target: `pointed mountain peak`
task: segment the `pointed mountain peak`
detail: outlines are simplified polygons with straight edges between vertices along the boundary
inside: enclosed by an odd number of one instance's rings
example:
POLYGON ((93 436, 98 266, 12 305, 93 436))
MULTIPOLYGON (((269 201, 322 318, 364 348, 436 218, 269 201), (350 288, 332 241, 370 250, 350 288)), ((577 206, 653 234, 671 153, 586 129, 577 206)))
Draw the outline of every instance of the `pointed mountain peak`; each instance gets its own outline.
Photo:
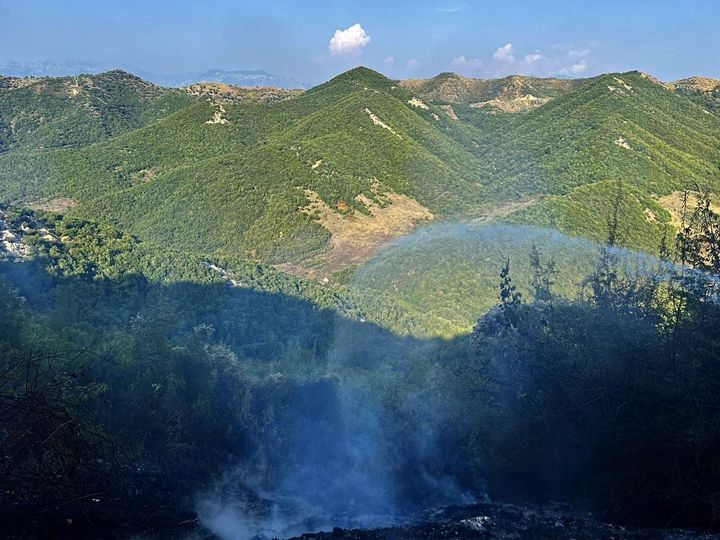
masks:
POLYGON ((377 90, 388 90, 397 83, 396 82, 378 72, 363 66, 358 66, 339 75, 327 82, 314 88, 313 90, 344 87, 351 88, 369 88, 377 90))

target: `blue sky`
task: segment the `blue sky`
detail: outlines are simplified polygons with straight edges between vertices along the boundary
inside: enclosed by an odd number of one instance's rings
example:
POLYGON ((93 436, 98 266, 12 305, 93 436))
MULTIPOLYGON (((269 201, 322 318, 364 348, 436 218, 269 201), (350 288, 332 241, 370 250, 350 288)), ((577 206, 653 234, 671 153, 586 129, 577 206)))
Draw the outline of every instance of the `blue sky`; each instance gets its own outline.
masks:
POLYGON ((641 69, 668 81, 693 75, 720 77, 720 0, 578 0, 574 1, 396 0, 333 1, 157 0, 0 0, 0 61, 85 61, 107 66, 122 66, 162 73, 211 69, 260 69, 310 82, 318 82, 360 63, 395 77, 425 77, 449 70, 471 76, 493 77, 516 73, 546 76, 587 76, 602 72, 641 69))

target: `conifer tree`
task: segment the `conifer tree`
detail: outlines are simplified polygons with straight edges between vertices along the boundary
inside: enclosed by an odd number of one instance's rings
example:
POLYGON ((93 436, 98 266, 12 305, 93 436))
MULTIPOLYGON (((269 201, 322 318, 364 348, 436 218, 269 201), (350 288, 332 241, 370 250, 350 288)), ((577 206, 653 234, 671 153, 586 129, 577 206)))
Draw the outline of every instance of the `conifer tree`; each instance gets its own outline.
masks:
POLYGON ((551 258, 543 265, 541 252, 535 243, 531 246, 530 259, 530 263, 532 271, 532 280, 531 284, 534 292, 535 301, 550 301, 552 297, 551 289, 554 282, 553 276, 556 272, 555 260, 551 258))

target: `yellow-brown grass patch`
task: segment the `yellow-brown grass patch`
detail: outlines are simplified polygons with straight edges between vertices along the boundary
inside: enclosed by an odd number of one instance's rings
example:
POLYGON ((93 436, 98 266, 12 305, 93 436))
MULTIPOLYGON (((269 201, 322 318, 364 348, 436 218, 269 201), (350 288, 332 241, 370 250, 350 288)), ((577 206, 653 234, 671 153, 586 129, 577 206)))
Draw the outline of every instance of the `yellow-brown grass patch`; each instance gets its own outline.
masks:
POLYGON ((63 212, 78 206, 79 202, 71 198, 57 197, 55 198, 44 199, 28 203, 27 205, 30 209, 34 210, 54 212, 63 212))
MULTIPOLYGON (((698 192, 690 191, 686 192, 682 191, 675 191, 667 195, 655 197, 657 203, 671 214, 671 225, 678 230, 682 227, 683 215, 684 210, 687 213, 692 212, 697 206, 697 202, 698 192), (688 195, 685 197, 685 192, 688 195)), ((717 198, 711 202, 711 209, 716 212, 720 212, 720 205, 717 204, 717 198)))
POLYGON ((405 195, 389 192, 379 196, 383 201, 382 205, 366 196, 360 195, 355 199, 367 208, 370 213, 366 214, 343 207, 332 208, 320 198, 318 194, 310 190, 304 190, 309 202, 301 211, 317 217, 320 224, 331 233, 327 251, 305 265, 281 265, 281 269, 316 279, 324 279, 341 270, 364 263, 371 259, 380 247, 394 239, 410 233, 421 222, 432 220, 434 216, 429 210, 414 199, 405 195))

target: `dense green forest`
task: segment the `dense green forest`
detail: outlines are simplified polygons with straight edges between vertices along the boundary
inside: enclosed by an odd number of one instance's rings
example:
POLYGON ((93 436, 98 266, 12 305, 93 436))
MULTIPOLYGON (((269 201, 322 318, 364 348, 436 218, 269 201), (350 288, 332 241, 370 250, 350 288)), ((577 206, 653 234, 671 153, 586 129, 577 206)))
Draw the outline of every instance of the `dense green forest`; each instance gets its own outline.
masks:
MULTIPOLYGON (((555 283, 563 252, 548 255, 532 247, 529 261, 496 259, 498 305, 480 318, 471 334, 448 340, 403 336, 363 320, 363 314, 338 309, 342 299, 317 296, 314 303, 291 294, 281 274, 254 277, 268 288, 233 287, 209 274, 188 278, 202 266, 173 264, 177 278, 161 279, 164 267, 136 254, 137 241, 125 234, 88 223, 57 218, 53 230, 83 239, 62 252, 37 240, 38 256, 25 262, 2 262, 0 288, 2 303, 0 387, 3 528, 23 535, 94 536, 99 527, 117 534, 162 529, 200 512, 212 515, 217 490, 260 523, 278 513, 289 520, 298 511, 329 511, 348 502, 357 510, 374 505, 408 509, 473 497, 562 498, 628 524, 718 526, 718 335, 717 275, 720 270, 719 217, 703 197, 675 241, 667 240, 655 265, 629 268, 616 244, 623 214, 610 214, 608 243, 597 251, 575 300, 556 294, 555 283), (529 264, 531 279, 523 295, 512 280, 515 265, 529 264), (145 275, 133 259, 150 264, 145 275)), ((30 220, 25 212, 8 212, 8 220, 30 220)))
POLYGON ((94 221, 105 220, 149 242, 206 255, 232 254, 262 262, 312 265, 326 250, 332 233, 318 216, 303 210, 309 203, 308 190, 341 215, 370 213, 369 201, 387 205, 384 194, 395 193, 411 197, 439 219, 448 217, 501 219, 558 229, 567 234, 603 241, 598 222, 606 213, 618 180, 627 185, 626 214, 633 223, 626 246, 653 252, 663 236, 671 232, 672 208, 662 199, 687 188, 716 190, 720 171, 720 121, 693 93, 674 89, 638 72, 604 75, 570 84, 564 81, 513 77, 496 81, 471 81, 445 76, 418 84, 401 83, 364 68, 356 68, 306 92, 268 99, 229 100, 218 94, 199 95, 158 88, 121 71, 89 77, 11 81, 0 87, 0 133, 5 133, 0 150, 0 196, 7 201, 30 203, 57 197, 74 200, 70 213, 94 221), (473 99, 504 99, 506 104, 532 94, 542 105, 515 112, 477 107, 473 99), (454 106, 452 116, 442 107, 454 106))

